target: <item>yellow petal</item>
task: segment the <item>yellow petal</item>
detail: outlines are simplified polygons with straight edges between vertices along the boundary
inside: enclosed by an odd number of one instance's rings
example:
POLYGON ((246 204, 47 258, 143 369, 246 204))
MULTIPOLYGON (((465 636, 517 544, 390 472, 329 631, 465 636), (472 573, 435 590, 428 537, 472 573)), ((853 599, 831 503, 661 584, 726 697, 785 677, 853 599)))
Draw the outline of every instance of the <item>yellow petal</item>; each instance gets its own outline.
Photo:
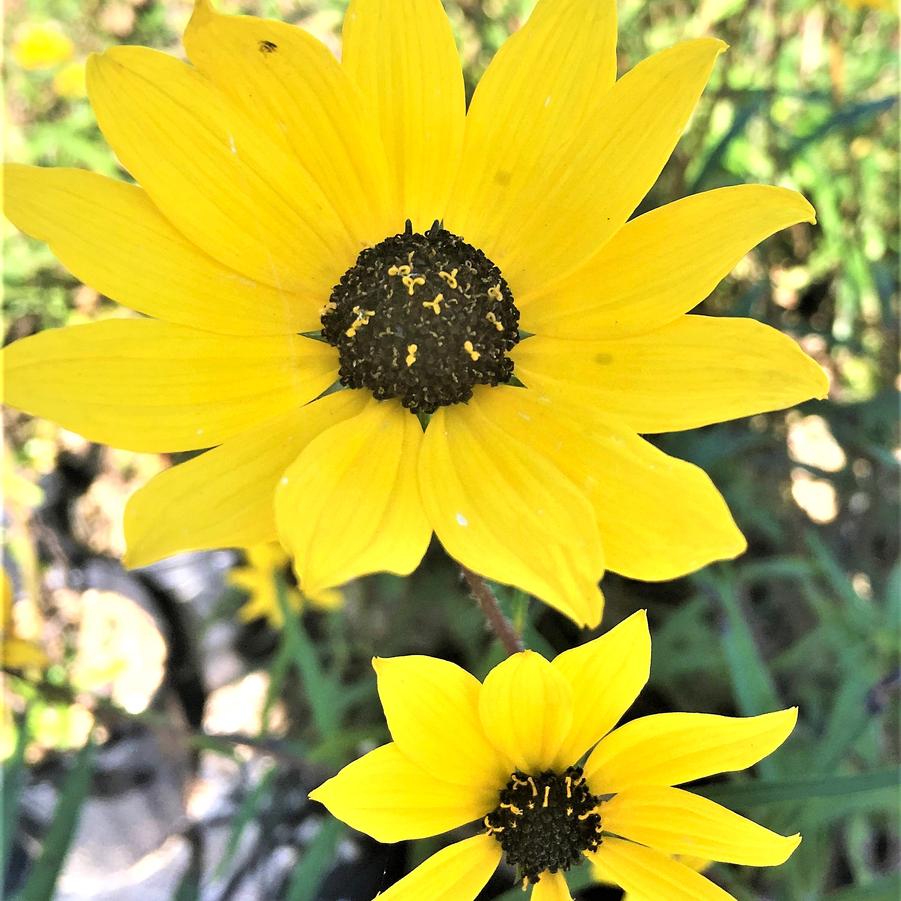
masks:
POLYGON ((823 398, 828 394, 828 380, 822 368, 800 349, 794 340, 772 328, 750 319, 689 315, 647 334, 615 341, 581 341, 536 337, 523 342, 513 352, 517 376, 526 384, 543 393, 576 401, 619 419, 641 434, 683 430, 787 407, 814 397, 823 398))
POLYGON ((560 872, 555 873, 545 872, 540 877, 538 882, 533 888, 530 901, 573 901, 564 875, 560 872))
POLYGON ((432 532, 422 508, 416 476, 422 433, 418 418, 393 401, 380 402, 370 398, 366 406, 355 416, 326 431, 307 446, 280 481, 276 494, 276 517, 281 541, 294 559, 295 569, 303 589, 314 592, 344 583, 363 574, 384 570, 406 576, 418 565, 428 545, 432 532))
POLYGON ((423 231, 443 216, 449 190, 457 170, 463 140, 465 100, 462 72, 451 28, 439 0, 352 0, 343 23, 343 64, 370 107, 375 110, 389 166, 389 176, 398 212, 398 229, 406 218, 412 219, 414 230, 423 231))
POLYGON ((88 59, 88 92, 102 132, 127 170, 133 175, 165 217, 192 242, 224 264, 276 288, 307 295, 314 306, 321 307, 340 275, 352 264, 359 249, 311 175, 292 156, 287 143, 275 143, 270 132, 264 132, 197 71, 170 56, 146 48, 122 46, 88 59))
POLYGON ((316 592, 304 594, 312 605, 323 610, 335 610, 342 606, 344 602, 344 596, 339 590, 333 589, 323 589, 316 592))
POLYGON ((421 454, 420 481, 424 505, 438 537, 449 553, 464 565, 496 581, 515 585, 549 603, 578 623, 593 626, 600 621, 603 602, 597 584, 603 573, 602 553, 588 500, 541 450, 542 438, 536 428, 528 443, 513 435, 495 411, 514 403, 522 388, 478 388, 469 403, 439 409, 431 418, 421 454))
POLYGON ((310 34, 291 24, 249 16, 217 15, 208 0, 198 0, 183 39, 190 61, 239 107, 258 128, 269 133, 274 141, 285 139, 302 167, 311 175, 360 247, 375 243, 397 230, 398 224, 390 218, 388 172, 374 117, 364 104, 363 98, 328 48, 310 34))
POLYGON ((563 768, 573 764, 612 728, 633 702, 648 680, 651 656, 651 646, 646 614, 643 610, 634 614, 601 637, 558 655, 551 664, 569 684, 573 700, 573 719, 572 724, 558 752, 557 766, 563 768))
POLYGON ((246 547, 276 539, 275 490, 285 471, 310 441, 333 425, 355 415, 367 401, 364 391, 340 391, 256 427, 193 459, 162 472, 130 497, 125 509, 126 561, 130 567, 144 566, 176 552, 224 547, 246 547))
POLYGON ((6 570, 2 568, 0 578, 0 630, 5 632, 11 628, 12 624, 14 596, 14 590, 11 578, 6 570))
MULTIPOLYGON (((461 205, 466 202, 465 213, 449 208, 446 225, 480 248, 500 266, 515 296, 524 295, 558 281, 585 263, 620 229, 656 179, 679 138, 724 44, 711 38, 685 42, 646 59, 604 93, 574 137, 563 145, 551 146, 528 166, 510 171, 490 167, 478 192, 460 191, 461 205)), ((517 149, 530 144, 532 137, 526 128, 516 141, 517 149)), ((517 76, 520 81, 535 79, 535 72, 520 71, 517 76)), ((539 129, 535 137, 541 143, 546 139, 539 129)))
POLYGON ((163 217, 141 188, 82 170, 8 164, 4 167, 5 213, 20 230, 47 243, 59 260, 80 280, 131 309, 178 324, 226 334, 267 335, 288 334, 319 329, 320 310, 314 302, 251 280, 218 262, 192 244, 163 217))
POLYGON ((585 767, 585 774, 596 794, 614 793, 633 786, 652 785, 671 786, 720 773, 741 770, 751 766, 770 754, 788 738, 797 720, 797 707, 754 717, 741 718, 697 713, 668 713, 649 716, 634 720, 618 728, 603 739, 589 757, 585 767))
POLYGON ((14 636, 2 636, 0 640, 0 662, 6 667, 18 669, 45 668, 49 663, 49 659, 44 652, 35 642, 14 636))
POLYGON ((484 817, 497 802, 496 794, 490 797, 435 778, 408 760, 393 743, 379 747, 343 768, 339 773, 310 793, 309 797, 325 806, 336 817, 357 830, 366 833, 381 842, 393 842, 435 835, 484 817))
POLYGON ((516 298, 523 329, 537 334, 581 340, 619 338, 650 331, 676 319, 702 301, 750 249, 774 232, 801 221, 815 222, 814 208, 798 193, 778 187, 758 185, 742 185, 705 192, 671 203, 628 222, 584 267, 580 268, 551 289, 516 298))
MULTIPOLYGON (((524 26, 503 44, 479 82, 467 115, 463 162, 448 207, 446 226, 484 249, 510 281, 517 263, 517 238, 505 232, 521 213, 520 191, 531 191, 534 181, 547 188, 546 170, 584 129, 616 76, 616 8, 614 0, 541 0, 524 26)), ((530 264, 540 270, 541 260, 537 255, 530 264)), ((525 273, 516 282, 528 284, 525 273)))
MULTIPOLYGON (((479 698, 479 711, 484 731, 494 746, 518 769, 526 773, 537 774, 552 767, 556 760, 562 743, 571 728, 573 717, 573 701, 571 689, 565 678, 537 652, 526 650, 509 657, 490 672, 484 681, 479 698)), ((576 763, 572 760, 565 765, 576 763)))
POLYGON ((221 336, 153 320, 111 320, 49 330, 13 343, 3 351, 7 403, 30 414, 45 417, 98 442, 136 451, 159 452, 197 449, 213 446, 267 419, 310 401, 336 380, 337 358, 330 346, 298 336, 246 337, 221 336))
POLYGON ((488 882, 500 862, 502 852, 500 844, 488 835, 480 834, 447 847, 433 855, 408 875, 387 890, 378 894, 379 901, 469 901, 473 901, 488 882))
POLYGON ((696 871, 650 848, 624 841, 611 836, 605 836, 598 851, 589 856, 595 862, 604 878, 621 887, 632 897, 644 899, 665 899, 671 901, 734 901, 733 897, 696 871))
POLYGON ((753 866, 778 866, 785 862, 801 842, 800 836, 783 837, 711 801, 680 789, 663 786, 635 786, 619 794, 603 804, 603 826, 606 831, 653 848, 666 854, 692 855, 723 862, 753 866))
POLYGON ((425 656, 407 656, 391 658, 375 658, 373 664, 378 676, 378 690, 392 738, 405 755, 436 778, 464 786, 487 789, 499 793, 509 779, 511 771, 485 736, 479 716, 479 695, 481 686, 477 679, 453 663, 425 656))
POLYGON ((588 405, 519 389, 501 387, 492 389, 485 403, 491 421, 511 437, 533 446, 544 458, 551 459, 591 503, 608 568, 634 578, 651 580, 670 579, 695 570, 712 561, 736 556, 747 546, 723 499, 704 472, 694 466, 667 456, 623 426, 588 405))

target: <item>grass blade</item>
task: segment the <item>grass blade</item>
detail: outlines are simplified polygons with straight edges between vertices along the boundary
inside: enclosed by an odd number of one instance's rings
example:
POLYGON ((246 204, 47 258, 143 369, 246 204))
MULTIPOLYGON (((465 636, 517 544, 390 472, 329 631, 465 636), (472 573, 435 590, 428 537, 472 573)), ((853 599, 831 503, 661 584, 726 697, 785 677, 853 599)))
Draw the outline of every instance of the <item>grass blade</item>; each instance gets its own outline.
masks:
POLYGON ((2 880, 7 871, 10 850, 17 827, 20 795, 24 784, 26 771, 24 759, 28 741, 28 716, 27 711, 17 723, 16 744, 12 754, 3 767, 2 788, 2 816, 0 839, 0 880, 2 880))
POLYGON ((77 755, 74 766, 64 781, 50 827, 45 838, 39 859, 34 864, 21 895, 21 901, 51 901, 58 880, 77 828, 81 809, 90 789, 95 747, 90 738, 77 755))
POLYGON ((770 804, 802 801, 816 798, 833 797, 880 789, 898 788, 901 783, 901 768, 892 767, 864 773, 849 775, 825 775, 773 781, 763 780, 742 784, 709 786, 693 789, 695 793, 714 800, 731 808, 747 808, 770 804))
POLYGON ((276 576, 277 597, 283 614, 285 639, 291 651, 291 657, 302 680, 315 724, 321 738, 331 738, 338 732, 340 724, 341 706, 338 702, 337 688, 322 669, 316 650, 305 630, 301 619, 289 606, 285 582, 280 576, 276 576))
POLYGON ((329 817, 323 823, 318 833, 305 851, 292 876, 285 897, 285 901, 314 901, 318 896, 319 888, 335 859, 335 849, 340 838, 346 827, 339 821, 329 817))

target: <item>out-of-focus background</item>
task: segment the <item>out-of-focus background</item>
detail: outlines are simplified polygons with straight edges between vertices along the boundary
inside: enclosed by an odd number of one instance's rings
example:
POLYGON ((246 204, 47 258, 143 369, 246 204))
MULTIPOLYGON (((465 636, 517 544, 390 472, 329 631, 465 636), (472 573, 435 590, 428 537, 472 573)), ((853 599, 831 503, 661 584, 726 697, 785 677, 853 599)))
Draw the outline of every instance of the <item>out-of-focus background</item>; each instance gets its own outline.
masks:
MULTIPOLYGON (((771 871, 715 866, 709 875, 741 899, 857 901, 898 898, 898 641, 901 577, 898 567, 898 461, 896 411, 898 228, 898 20, 889 3, 831 0, 620 0, 620 72, 681 38, 713 33, 730 43, 684 139, 642 209, 717 186, 743 182, 778 183, 802 190, 818 210, 819 225, 787 229, 750 254, 702 307, 704 313, 750 316, 788 332, 829 371, 831 400, 659 439, 664 450, 702 465, 725 494, 750 544, 741 560, 655 586, 606 576, 607 628, 640 606, 648 608, 655 643, 651 683, 629 716, 678 709, 746 715, 797 704, 802 717, 791 741, 754 774, 715 781, 701 790, 779 831, 804 833, 804 843, 786 866, 771 871)), ((280 603, 272 579, 286 579, 285 559, 273 548, 184 555, 134 573, 122 569, 122 509, 130 492, 177 459, 105 449, 44 421, 7 411, 3 493, 4 557, 3 685, 0 753, 5 760, 0 847, 8 897, 79 899, 370 899, 446 839, 383 847, 329 819, 305 793, 337 768, 387 737, 368 660, 374 654, 427 653, 453 659, 481 676, 500 656, 450 563, 436 545, 412 579, 372 576, 313 606, 287 588, 280 603)), ((98 131, 84 90, 84 58, 116 43, 143 44, 181 55, 180 34, 191 11, 186 0, 5 0, 6 157, 24 163, 82 167, 125 178, 98 131)), ((68 323, 131 315, 69 276, 47 249, 4 224, 5 341, 68 323)), ((456 29, 470 91, 496 49, 529 12, 530 0, 461 0, 446 3, 456 29)), ((220 0, 220 8, 296 21, 338 50, 343 0, 220 0)), ((575 628, 549 609, 504 591, 502 600, 535 649, 560 650, 581 640, 575 628)), ((616 899, 618 890, 590 885, 590 873, 577 871, 573 879, 584 899, 616 899)), ((502 869, 482 897, 507 897, 512 877, 502 869)))

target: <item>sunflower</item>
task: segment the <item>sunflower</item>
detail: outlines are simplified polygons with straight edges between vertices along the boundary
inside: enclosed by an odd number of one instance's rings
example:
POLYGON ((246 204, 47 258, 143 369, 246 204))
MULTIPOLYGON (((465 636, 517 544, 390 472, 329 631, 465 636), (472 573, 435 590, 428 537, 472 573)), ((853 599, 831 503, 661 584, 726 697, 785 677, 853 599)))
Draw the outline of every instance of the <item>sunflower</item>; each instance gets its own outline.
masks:
POLYGON ((796 192, 746 184, 693 196, 627 221, 672 152, 724 44, 714 39, 690 40, 652 56, 616 82, 614 0, 544 0, 492 61, 468 109, 451 27, 438 0, 353 0, 344 22, 342 63, 305 31, 277 21, 216 14, 206 0, 198 0, 184 38, 190 65, 146 48, 116 47, 88 61, 88 93, 104 136, 140 187, 77 170, 6 167, 6 212, 22 231, 45 241, 80 280, 150 318, 107 321, 50 331, 18 341, 6 351, 7 402, 99 441, 138 451, 208 451, 161 474, 131 498, 126 511, 127 563, 138 567, 178 551, 279 540, 293 558, 300 583, 313 594, 375 570, 410 574, 435 533, 451 556, 479 574, 535 595, 581 624, 599 623, 604 569, 645 580, 669 579, 742 552, 746 544, 720 495, 702 470, 664 454, 640 437, 778 409, 827 392, 825 373, 787 337, 752 320, 686 315, 753 245, 774 231, 815 216, 796 192))
MULTIPOLYGON (((284 578, 290 565, 290 560, 277 542, 266 542, 247 549, 246 560, 242 565, 232 568, 227 575, 228 584, 244 591, 248 596, 247 601, 237 610, 240 620, 247 622, 257 619, 265 619, 273 628, 280 629, 285 622, 277 591, 277 579, 284 578)), ((338 591, 331 589, 306 597, 310 604, 321 609, 333 609, 341 605, 342 599, 338 591)), ((305 598, 295 586, 286 585, 286 600, 290 609, 297 614, 303 609, 305 598)))
POLYGON ((480 833, 444 848, 379 897, 385 901, 422 898, 473 901, 504 857, 525 886, 535 884, 533 899, 569 899, 564 873, 587 857, 604 877, 641 898, 683 901, 732 897, 674 856, 683 855, 752 866, 781 865, 800 843, 800 836, 782 837, 704 798, 673 786, 721 772, 745 769, 776 750, 790 734, 796 721, 796 708, 749 718, 668 712, 636 719, 610 731, 648 680, 651 647, 645 615, 641 610, 601 637, 557 656, 551 663, 532 650, 515 654, 493 669, 482 683, 452 663, 424 656, 374 659, 379 693, 393 741, 354 761, 310 794, 347 824, 385 843, 427 837, 477 821, 480 833))

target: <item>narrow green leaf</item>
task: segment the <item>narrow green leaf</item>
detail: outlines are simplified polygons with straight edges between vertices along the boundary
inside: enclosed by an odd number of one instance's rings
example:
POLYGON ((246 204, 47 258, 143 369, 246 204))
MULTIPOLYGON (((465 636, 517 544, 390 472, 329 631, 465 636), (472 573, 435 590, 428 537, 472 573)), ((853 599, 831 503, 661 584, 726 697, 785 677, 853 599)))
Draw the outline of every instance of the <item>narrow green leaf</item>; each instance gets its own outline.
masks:
POLYGON ((25 756, 29 736, 28 725, 28 710, 21 718, 16 717, 16 743, 12 754, 3 766, 2 785, 2 821, 0 827, 0 880, 7 871, 10 849, 17 829, 19 802, 26 775, 25 756))
POLYGON ((316 728, 322 738, 330 738, 339 731, 342 706, 339 702, 337 686, 331 681, 321 667, 315 647, 306 632, 301 618, 290 609, 284 580, 276 574, 277 597, 284 617, 284 634, 291 652, 291 657, 302 680, 316 728))
POLYGON ((702 585, 706 585, 717 598, 725 619, 725 628, 722 633, 722 640, 734 693, 741 713, 746 716, 750 716, 779 709, 784 706, 750 628, 751 612, 743 610, 738 596, 737 585, 727 569, 716 572, 701 573, 697 579, 702 585))
POLYGON ((40 856, 33 866, 21 895, 22 901, 50 901, 54 896, 55 888, 77 828, 81 809, 90 789, 95 747, 90 739, 78 753, 73 767, 65 780, 54 812, 53 819, 44 841, 40 856))
POLYGON ((244 799, 235 815, 225 850, 216 870, 217 877, 221 876, 237 850, 245 828, 256 815, 258 810, 268 794, 277 773, 277 768, 273 766, 264 773, 255 787, 244 799))
POLYGON ((320 886, 334 861, 336 845, 346 828, 340 821, 328 817, 323 823, 318 833, 303 854, 291 878, 284 901, 313 901, 317 898, 320 886))
POLYGON ((695 793, 716 801, 729 807, 742 809, 764 805, 792 802, 811 799, 840 796, 879 789, 897 788, 901 782, 901 768, 892 767, 864 773, 851 775, 825 775, 773 781, 763 780, 739 784, 706 786, 692 789, 695 793))
POLYGON ((889 874, 864 886, 853 886, 827 895, 825 901, 896 901, 901 895, 901 874, 889 874))

